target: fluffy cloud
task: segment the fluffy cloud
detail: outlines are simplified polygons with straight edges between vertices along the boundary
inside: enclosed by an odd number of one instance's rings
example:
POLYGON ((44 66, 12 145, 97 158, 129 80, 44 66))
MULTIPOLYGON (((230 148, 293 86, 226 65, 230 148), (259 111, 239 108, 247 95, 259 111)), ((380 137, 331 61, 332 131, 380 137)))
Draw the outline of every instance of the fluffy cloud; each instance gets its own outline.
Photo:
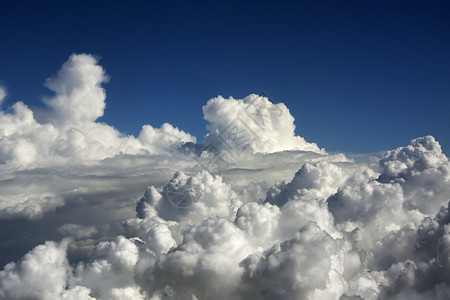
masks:
POLYGON ((66 248, 69 241, 65 240, 60 243, 48 242, 42 245, 36 247, 26 255, 23 258, 19 263, 9 263, 0 273, 0 297, 6 299, 92 299, 89 295, 90 291, 88 288, 77 286, 72 286, 68 288, 68 281, 70 274, 70 268, 66 256, 66 248))
POLYGON ((442 152, 440 145, 431 135, 411 140, 411 145, 387 152, 384 157, 380 162, 381 174, 377 181, 384 182, 398 182, 404 190, 406 199, 404 205, 409 210, 416 209, 423 213, 430 214, 434 214, 441 207, 442 203, 449 200, 450 170, 450 164, 447 158, 442 152))
POLYGON ((235 214, 241 203, 237 196, 230 186, 223 182, 221 177, 213 175, 206 171, 203 171, 190 176, 180 171, 176 173, 160 193, 155 187, 148 188, 144 196, 138 204, 137 209, 138 215, 143 218, 149 218, 156 214, 163 219, 176 221, 185 224, 198 224, 203 220, 211 216, 216 217, 223 217, 233 219, 235 214))
POLYGON ((84 54, 72 55, 55 76, 48 79, 44 85, 56 94, 44 100, 49 109, 38 112, 38 118, 31 109, 21 102, 13 104, 11 113, 0 112, 0 163, 14 167, 28 168, 68 164, 92 164, 108 157, 113 157, 119 154, 154 154, 165 152, 170 148, 188 142, 195 142, 196 138, 166 123, 160 129, 154 128, 150 125, 144 125, 138 138, 131 136, 124 136, 114 128, 105 124, 94 122, 104 114, 106 94, 101 84, 109 79, 95 57, 84 54))
POLYGON ((327 200, 330 211, 339 225, 350 229, 357 227, 371 235, 362 241, 368 248, 376 242, 375 236, 381 239, 391 232, 396 231, 409 224, 415 228, 425 216, 432 216, 438 212, 441 206, 449 200, 450 190, 450 183, 448 173, 450 163, 441 150, 440 146, 431 136, 414 139, 409 146, 399 148, 393 151, 386 152, 383 159, 373 168, 381 173, 366 173, 362 176, 358 175, 348 184, 344 185, 333 195, 327 200))
POLYGON ((62 198, 49 193, 42 193, 38 194, 20 194, 0 196, 0 218, 4 219, 23 218, 31 219, 32 220, 42 218, 44 214, 53 211, 57 208, 63 206, 63 200, 62 198))
POLYGON ((74 125, 90 121, 94 121, 103 115, 105 106, 105 100, 106 96, 105 91, 101 86, 102 83, 107 81, 108 79, 102 67, 97 64, 97 60, 93 56, 84 54, 73 55, 63 65, 56 76, 50 78, 45 82, 45 86, 55 93, 54 97, 50 98, 45 101, 48 106, 52 108, 51 112, 52 116, 51 121, 60 124, 74 125))
MULTIPOLYGON (((21 102, 14 103, 9 111, 0 111, 0 180, 4 180, 7 185, 0 197, 0 218, 8 219, 20 217, 30 219, 40 218, 45 214, 65 205, 67 201, 63 195, 55 193, 55 182, 45 181, 38 186, 33 183, 32 187, 21 184, 15 190, 15 180, 28 174, 34 175, 37 169, 59 168, 56 172, 54 169, 50 177, 55 177, 54 173, 62 172, 66 173, 72 169, 77 169, 77 174, 82 167, 84 176, 92 172, 88 167, 101 165, 105 159, 130 155, 135 157, 144 156, 170 155, 186 142, 196 143, 195 137, 166 123, 160 128, 155 128, 150 125, 144 125, 139 137, 125 136, 114 128, 106 124, 94 122, 104 113, 106 94, 101 84, 109 79, 95 57, 85 54, 71 56, 58 73, 46 81, 45 86, 54 92, 54 96, 46 99, 47 108, 36 113, 21 102), (23 171, 22 175, 16 175, 17 171, 23 171)), ((65 181, 65 192, 85 187, 86 183, 76 183, 69 187, 65 181)), ((149 160, 157 162, 157 158, 149 160)))
POLYGON ((245 271, 243 278, 244 297, 258 299, 337 299, 342 293, 344 289, 344 280, 342 279, 343 267, 339 254, 343 248, 343 241, 334 239, 323 231, 313 222, 308 222, 305 226, 301 227, 294 238, 275 245, 260 257, 253 255, 247 257, 241 264, 245 271))
MULTIPOLYGON (((25 297, 16 293, 16 287, 25 284, 37 275, 24 266, 43 249, 55 251, 61 256, 53 264, 56 286, 43 286, 36 297, 95 297, 99 299, 173 299, 192 298, 239 299, 250 298, 265 299, 282 298, 286 299, 407 298, 430 298, 445 299, 449 292, 445 284, 449 281, 450 217, 446 202, 433 214, 427 214, 404 204, 408 201, 409 177, 400 172, 384 181, 387 161, 396 161, 389 152, 377 164, 363 167, 352 161, 334 162, 334 158, 303 163, 292 179, 267 188, 267 197, 241 200, 230 184, 225 183, 221 177, 204 171, 190 175, 178 171, 165 185, 149 187, 136 206, 137 216, 123 221, 126 236, 119 235, 110 241, 94 242, 89 261, 79 263, 72 267, 68 264, 65 252, 68 241, 60 245, 50 242, 36 248, 24 257, 21 262, 7 265, 1 275, 3 297, 25 297)), ((86 241, 99 233, 97 227, 69 223, 60 227, 59 231, 65 235, 86 241)), ((427 178, 430 170, 445 172, 448 160, 439 152, 432 154, 439 144, 422 151, 424 156, 435 155, 441 159, 415 171, 414 178, 427 178)), ((442 175, 441 182, 434 182, 440 186, 445 186, 446 177, 442 175)), ((417 140, 430 141, 429 137, 417 140)))
POLYGON ((188 227, 184 234, 183 243, 174 250, 159 258, 154 265, 147 269, 142 276, 141 283, 150 295, 158 295, 166 292, 172 298, 194 297, 201 299, 207 298, 224 299, 234 299, 233 293, 239 284, 239 279, 242 273, 238 263, 248 254, 250 246, 246 243, 242 232, 226 219, 222 218, 206 219, 200 225, 188 227))
POLYGON ((253 94, 241 99, 235 99, 231 97, 227 99, 220 96, 212 99, 203 107, 204 118, 210 123, 207 127, 209 133, 205 138, 204 144, 223 149, 230 149, 235 153, 240 153, 245 151, 249 151, 253 153, 268 153, 286 150, 300 150, 316 152, 323 152, 316 144, 307 142, 301 137, 295 136, 294 129, 295 131, 294 119, 287 108, 283 103, 274 104, 264 97, 253 94))
POLYGON ((0 274, 0 299, 276 299, 448 299, 450 276, 450 164, 437 141, 431 136, 419 137, 406 146, 382 153, 380 158, 358 156, 355 161, 342 154, 330 154, 294 134, 294 119, 284 104, 273 104, 267 98, 253 95, 240 99, 218 97, 210 100, 203 108, 209 132, 201 146, 189 134, 167 123, 158 128, 145 124, 137 137, 123 135, 113 127, 95 121, 104 113, 106 94, 102 84, 109 79, 95 57, 83 54, 71 56, 58 73, 44 83, 55 95, 46 99, 47 108, 36 113, 22 102, 14 103, 9 111, 0 111, 0 216, 4 259, 17 261, 6 264, 0 274))
POLYGON ((305 163, 295 175, 292 181, 288 183, 285 181, 271 188, 267 195, 266 201, 278 205, 282 205, 287 201, 295 196, 304 198, 308 196, 322 199, 327 198, 331 195, 336 192, 338 188, 342 186, 346 180, 348 176, 344 170, 337 165, 326 161, 322 161, 315 163, 305 163))
POLYGON ((157 153, 161 151, 160 149, 170 149, 170 147, 178 147, 181 143, 185 143, 189 142, 196 143, 196 138, 185 132, 174 127, 170 123, 165 123, 159 128, 155 128, 150 125, 144 125, 138 137, 139 141, 152 153, 157 153))
POLYGON ((138 260, 138 249, 133 240, 129 240, 122 236, 117 236, 114 241, 108 242, 102 242, 97 245, 94 250, 90 262, 86 264, 80 263, 75 270, 75 275, 73 281, 79 285, 87 287, 91 290, 91 294, 102 299, 120 299, 127 296, 134 297, 130 299, 144 299, 133 279, 134 267, 138 260))

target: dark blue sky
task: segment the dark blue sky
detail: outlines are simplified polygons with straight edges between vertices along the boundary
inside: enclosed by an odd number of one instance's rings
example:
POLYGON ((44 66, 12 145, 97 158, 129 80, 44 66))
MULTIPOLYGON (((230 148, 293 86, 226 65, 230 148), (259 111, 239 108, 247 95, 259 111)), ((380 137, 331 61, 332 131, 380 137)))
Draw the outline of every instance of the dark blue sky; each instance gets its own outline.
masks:
POLYGON ((371 152, 403 146, 415 137, 430 134, 437 138, 446 153, 450 155, 450 1, 360 1, 351 1, 190 1, 0 1, 0 83, 8 89, 8 97, 3 105, 4 110, 15 101, 22 101, 31 106, 39 106, 40 98, 50 93, 42 85, 45 79, 54 74, 72 53, 90 53, 101 57, 100 63, 112 79, 105 86, 107 93, 107 110, 101 120, 128 134, 137 134, 144 123, 159 126, 168 122, 197 136, 200 142, 206 131, 201 109, 208 99, 220 95, 241 98, 251 93, 266 92, 274 102, 285 102, 296 120, 298 134, 330 151, 371 152))

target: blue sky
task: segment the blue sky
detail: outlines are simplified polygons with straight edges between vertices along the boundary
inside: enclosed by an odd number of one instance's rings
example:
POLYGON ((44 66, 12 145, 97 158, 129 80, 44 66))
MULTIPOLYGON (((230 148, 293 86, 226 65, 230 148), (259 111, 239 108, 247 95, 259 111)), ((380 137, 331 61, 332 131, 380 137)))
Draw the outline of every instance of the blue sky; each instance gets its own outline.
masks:
POLYGON ((251 93, 265 92, 275 102, 284 102, 296 120, 297 134, 329 150, 362 153, 390 149, 408 144, 410 139, 429 134, 435 136, 448 156, 450 149, 450 1, 256 1, 252 2, 224 1, 1 1, 0 6, 0 83, 8 90, 8 96, 2 106, 3 110, 18 100, 35 107, 41 105, 40 99, 50 93, 42 85, 46 78, 54 74, 72 53, 90 53, 101 57, 100 63, 111 78, 105 86, 107 94, 107 110, 100 120, 116 127, 122 132, 136 135, 144 124, 155 126, 168 122, 196 136, 201 141, 206 131, 201 109, 207 100, 218 95, 242 98, 251 93))

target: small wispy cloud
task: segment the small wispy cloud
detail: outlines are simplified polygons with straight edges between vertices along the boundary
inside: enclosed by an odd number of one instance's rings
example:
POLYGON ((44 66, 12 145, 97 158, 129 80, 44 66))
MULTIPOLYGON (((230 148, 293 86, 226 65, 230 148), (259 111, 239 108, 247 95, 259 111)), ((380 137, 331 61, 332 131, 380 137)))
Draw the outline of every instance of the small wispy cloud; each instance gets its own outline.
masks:
POLYGON ((0 105, 1 105, 6 96, 7 95, 6 90, 3 86, 0 86, 0 105))

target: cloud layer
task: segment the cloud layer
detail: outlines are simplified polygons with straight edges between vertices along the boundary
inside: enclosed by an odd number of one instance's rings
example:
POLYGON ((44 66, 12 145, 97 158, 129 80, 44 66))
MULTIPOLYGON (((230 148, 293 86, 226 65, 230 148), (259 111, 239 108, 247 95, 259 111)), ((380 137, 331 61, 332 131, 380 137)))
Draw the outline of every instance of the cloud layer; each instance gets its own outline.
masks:
MULTIPOLYGON (((433 136, 417 137, 408 145, 364 159, 353 160, 342 154, 331 154, 294 134, 294 119, 284 104, 275 104, 264 97, 253 95, 240 99, 218 97, 209 100, 203 109, 209 132, 202 144, 197 144, 193 136, 167 123, 158 128, 145 124, 138 137, 124 136, 113 127, 95 121, 104 113, 106 93, 101 85, 109 78, 93 56, 73 54, 55 76, 44 83, 56 95, 45 100, 48 109, 38 114, 21 102, 14 104, 9 112, 0 111, 0 221, 21 231, 23 236, 42 235, 21 259, 6 264, 0 272, 0 299, 448 299, 450 295, 450 163, 433 136)), ((3 238, 13 248, 21 243, 19 231, 9 230, 3 238)))

